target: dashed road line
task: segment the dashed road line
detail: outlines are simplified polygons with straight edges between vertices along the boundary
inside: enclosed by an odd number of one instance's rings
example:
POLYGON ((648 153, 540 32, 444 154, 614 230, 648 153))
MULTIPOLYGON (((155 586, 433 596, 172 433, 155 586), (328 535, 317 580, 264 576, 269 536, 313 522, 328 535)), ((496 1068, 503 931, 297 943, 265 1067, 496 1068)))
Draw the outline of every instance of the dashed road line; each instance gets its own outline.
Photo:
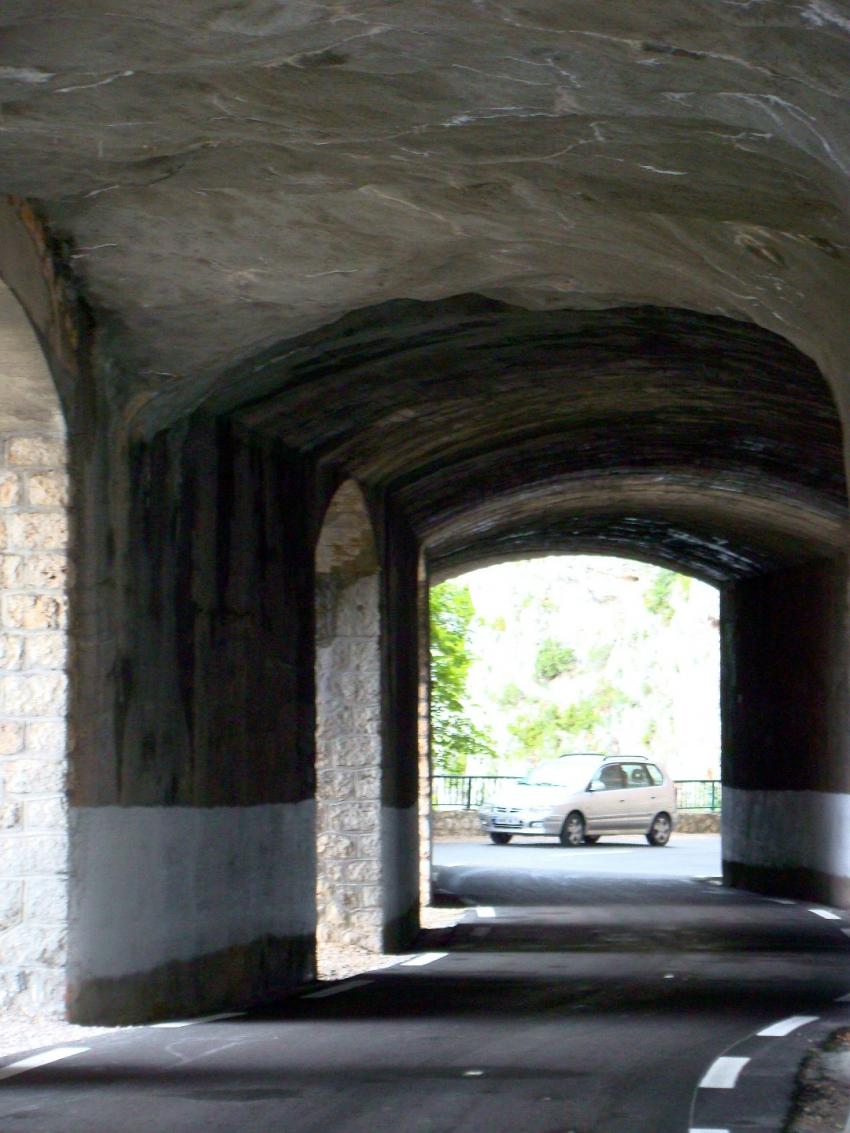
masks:
POLYGON ((780 1128, 788 1101, 787 1086, 815 1032, 800 1033, 804 1027, 817 1023, 822 1029, 828 1025, 821 1017, 798 1015, 779 1020, 733 1043, 726 1051, 745 1050, 746 1056, 731 1056, 726 1053, 715 1059, 703 1076, 693 1094, 688 1133, 727 1133, 740 1127, 780 1128), (776 1088, 765 1090, 765 1084, 772 1081, 776 1088), (775 1043, 776 1038, 786 1042, 775 1043))
POLYGON ((242 1017, 247 1013, 243 1012, 226 1012, 183 1020, 174 1020, 151 1024, 151 1028, 160 1029, 175 1029, 234 1018, 242 1017))
POLYGON ((829 910, 820 908, 810 908, 808 911, 824 919, 831 920, 842 920, 841 916, 829 910))
POLYGON ((91 1048, 80 1046, 59 1047, 37 1054, 28 1057, 0 1068, 0 1080, 8 1079, 31 1070, 54 1063, 60 1060, 79 1054, 87 1052, 91 1048))
POLYGON ((819 1017, 815 1016, 792 1016, 762 1029, 756 1033, 758 1037, 783 1037, 791 1033, 801 1027, 809 1023, 817 1021, 819 1017))
POLYGON ((317 999, 330 997, 350 991, 373 983, 374 981, 370 979, 357 979, 338 984, 333 987, 310 993, 301 996, 302 999, 317 999))
POLYGON ((478 918, 494 918, 496 915, 495 908, 486 906, 478 906, 475 911, 478 918))
POLYGON ((446 957, 448 954, 444 952, 428 952, 411 958, 411 959, 404 961, 398 966, 411 966, 416 967, 426 965, 446 957))
POLYGON ((747 1057, 732 1057, 724 1056, 716 1059, 705 1074, 699 1084, 699 1088, 720 1089, 731 1089, 735 1087, 738 1077, 746 1064, 751 1060, 747 1057))

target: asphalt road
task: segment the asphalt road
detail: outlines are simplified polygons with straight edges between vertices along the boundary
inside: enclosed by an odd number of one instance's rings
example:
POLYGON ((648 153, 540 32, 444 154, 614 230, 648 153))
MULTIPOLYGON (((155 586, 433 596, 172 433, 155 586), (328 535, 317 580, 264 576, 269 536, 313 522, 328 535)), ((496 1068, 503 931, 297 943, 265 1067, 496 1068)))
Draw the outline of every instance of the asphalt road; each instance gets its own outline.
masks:
POLYGON ((721 872, 721 840, 718 834, 674 834, 666 847, 650 847, 643 836, 612 837, 604 839, 595 845, 564 849, 555 839, 528 840, 517 838, 506 846, 496 846, 482 838, 465 842, 440 842, 433 846, 433 863, 437 873, 464 868, 504 871, 524 876, 529 872, 589 875, 603 875, 661 877, 718 877, 721 872))
MULTIPOLYGON (((618 855, 594 846, 580 868, 572 850, 450 845, 438 848, 438 867, 470 906, 456 928, 424 933, 413 961, 336 983, 309 988, 266 1012, 181 1026, 136 1028, 102 1037, 41 1067, 0 1066, 0 1130, 4 1133, 140 1133, 152 1130, 192 1133, 386 1133, 684 1133, 688 1130, 781 1129, 779 1113, 788 1103, 793 1068, 810 1031, 850 1019, 849 1006, 835 1002, 850 990, 850 921, 837 912, 728 891, 702 876, 642 876, 640 848, 618 855), (544 860, 522 875, 516 862, 544 860), (605 860, 605 872, 586 863, 605 860)), ((670 849, 648 849, 647 861, 677 861, 670 849)))

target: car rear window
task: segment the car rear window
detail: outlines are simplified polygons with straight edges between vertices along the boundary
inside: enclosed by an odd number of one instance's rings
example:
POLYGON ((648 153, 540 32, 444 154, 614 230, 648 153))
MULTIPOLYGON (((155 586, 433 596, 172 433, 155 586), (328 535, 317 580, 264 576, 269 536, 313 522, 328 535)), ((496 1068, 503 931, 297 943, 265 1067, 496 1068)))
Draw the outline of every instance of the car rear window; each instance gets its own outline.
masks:
POLYGON ((626 782, 629 787, 645 787, 651 785, 651 781, 646 764, 641 763, 639 764, 623 764, 626 775, 626 782))
POLYGON ((646 764, 646 770, 649 775, 652 784, 657 786, 662 784, 664 780, 663 774, 658 767, 652 764, 646 764))

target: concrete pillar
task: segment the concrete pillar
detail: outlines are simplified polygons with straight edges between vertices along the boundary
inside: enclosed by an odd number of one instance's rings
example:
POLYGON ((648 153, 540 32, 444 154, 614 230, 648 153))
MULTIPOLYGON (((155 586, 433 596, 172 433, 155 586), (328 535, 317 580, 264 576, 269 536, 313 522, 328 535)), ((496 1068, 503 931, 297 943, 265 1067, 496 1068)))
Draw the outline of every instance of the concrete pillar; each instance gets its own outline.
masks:
POLYGON ((387 951, 408 949, 419 927, 420 879, 419 837, 420 833, 420 708, 421 704, 420 601, 421 560, 419 547, 403 516, 385 506, 381 536, 384 623, 383 654, 384 688, 383 706, 382 847, 385 913, 384 939, 387 951))
POLYGON ((847 559, 840 557, 727 585, 721 594, 721 698, 723 749, 723 875, 728 884, 777 895, 850 906, 850 720, 848 716, 850 630, 847 559))
POLYGON ((419 692, 418 715, 419 772, 419 883, 421 899, 423 904, 432 902, 432 888, 433 824, 432 819, 432 774, 430 712, 430 588, 426 563, 422 555, 419 564, 417 585, 418 602, 419 692))
POLYGON ((77 721, 82 738, 74 768, 71 853, 70 1012, 74 1021, 131 1021, 194 1014, 267 1001, 314 974, 314 870, 312 548, 309 475, 285 448, 225 421, 199 417, 159 436, 109 453, 109 510, 98 510, 99 527, 87 541, 84 606, 87 626, 100 625, 97 637, 86 636, 80 656, 83 695, 77 721))
POLYGON ((327 511, 316 553, 316 767, 317 789, 317 942, 354 945, 380 953, 383 943, 383 866, 380 853, 381 817, 381 653, 379 569, 371 522, 360 489, 350 480, 339 488, 327 511))

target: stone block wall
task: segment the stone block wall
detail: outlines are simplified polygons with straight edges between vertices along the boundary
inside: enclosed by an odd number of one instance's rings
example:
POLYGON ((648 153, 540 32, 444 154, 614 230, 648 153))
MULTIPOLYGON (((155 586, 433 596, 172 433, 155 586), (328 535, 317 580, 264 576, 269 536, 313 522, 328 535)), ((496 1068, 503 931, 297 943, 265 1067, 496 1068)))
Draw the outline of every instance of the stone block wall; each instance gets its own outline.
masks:
POLYGON ((317 733, 317 901, 318 915, 317 938, 319 943, 354 944, 378 953, 382 947, 383 901, 379 838, 381 793, 380 770, 380 674, 378 588, 375 576, 338 588, 320 578, 318 589, 319 605, 325 607, 325 617, 318 627, 316 660, 318 704, 317 733), (327 601, 331 591, 337 600, 327 601))
POLYGON ((316 555, 316 654, 317 944, 351 944, 376 952, 382 951, 385 900, 381 853, 381 635, 379 573, 371 526, 360 489, 351 481, 340 488, 329 506, 316 555))
POLYGON ((60 1016, 65 1010, 65 974, 67 911, 67 831, 66 776, 68 521, 68 491, 64 440, 54 435, 0 435, 0 820, 0 1011, 60 1016))

